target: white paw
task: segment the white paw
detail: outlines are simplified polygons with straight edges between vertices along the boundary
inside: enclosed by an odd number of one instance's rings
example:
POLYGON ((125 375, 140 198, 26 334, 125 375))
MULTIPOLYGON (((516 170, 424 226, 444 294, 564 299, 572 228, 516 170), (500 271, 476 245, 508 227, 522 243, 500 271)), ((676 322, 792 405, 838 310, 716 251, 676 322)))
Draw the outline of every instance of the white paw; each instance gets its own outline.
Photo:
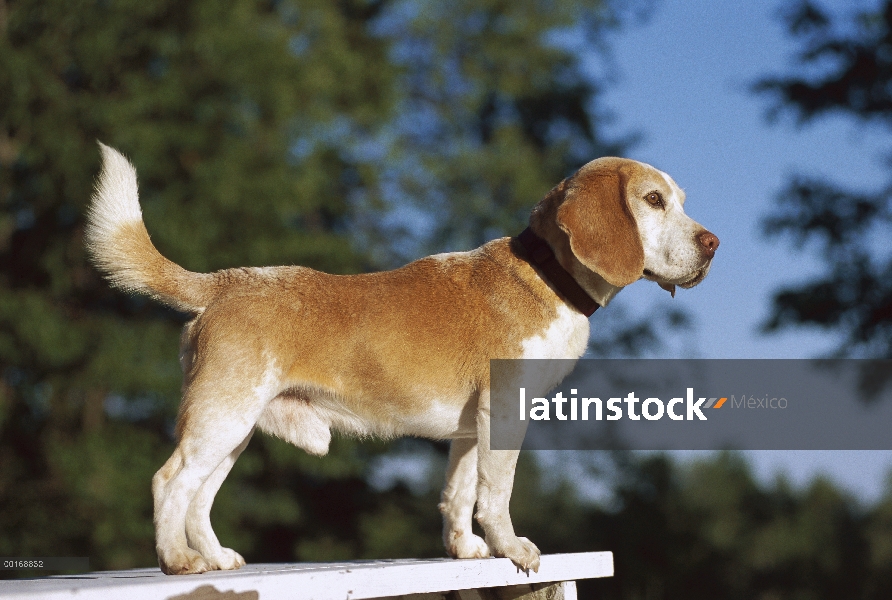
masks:
POLYGON ((490 544, 493 556, 508 558, 522 570, 527 571, 531 570, 537 573, 540 563, 540 551, 530 540, 524 537, 511 536, 490 544))
POLYGON ((490 557, 490 550, 483 538, 472 533, 454 532, 450 532, 446 545, 447 553, 454 558, 485 558, 490 557))
POLYGON ((231 549, 221 547, 219 551, 207 559, 213 570, 231 570, 238 569, 247 563, 240 554, 231 549))
POLYGON ((185 549, 167 552, 158 551, 159 563, 162 572, 168 575, 199 574, 214 569, 205 559, 202 555, 191 549, 187 548, 185 549))

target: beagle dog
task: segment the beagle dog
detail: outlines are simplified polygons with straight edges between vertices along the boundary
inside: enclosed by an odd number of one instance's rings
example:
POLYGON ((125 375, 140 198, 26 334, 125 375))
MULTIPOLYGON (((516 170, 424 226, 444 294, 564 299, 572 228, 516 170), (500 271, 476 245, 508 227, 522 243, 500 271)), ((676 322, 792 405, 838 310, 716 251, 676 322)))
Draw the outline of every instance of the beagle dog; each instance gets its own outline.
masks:
POLYGON ((134 168, 119 152, 100 144, 104 163, 87 216, 86 245, 94 265, 120 290, 145 295, 193 316, 182 331, 180 360, 184 375, 177 429, 178 447, 152 479, 157 554, 162 571, 170 575, 238 568, 246 563, 239 553, 221 546, 210 524, 210 509, 216 493, 256 429, 277 436, 314 455, 326 455, 333 430, 362 437, 420 436, 452 442, 441 504, 446 551, 455 558, 508 557, 520 568, 538 570, 540 552, 532 542, 516 535, 508 512, 518 451, 490 450, 489 360, 493 358, 578 359, 589 341, 589 314, 599 306, 606 306, 621 288, 644 277, 671 291, 696 286, 706 275, 720 240, 683 213, 685 194, 668 175, 648 165, 618 157, 593 160, 553 189, 532 210, 529 229, 520 237, 496 239, 472 251, 429 256, 392 271, 353 275, 331 275, 300 266, 228 269, 208 274, 190 272, 163 257, 153 245, 143 223, 134 168), (486 539, 472 533, 472 516, 480 523, 486 539))

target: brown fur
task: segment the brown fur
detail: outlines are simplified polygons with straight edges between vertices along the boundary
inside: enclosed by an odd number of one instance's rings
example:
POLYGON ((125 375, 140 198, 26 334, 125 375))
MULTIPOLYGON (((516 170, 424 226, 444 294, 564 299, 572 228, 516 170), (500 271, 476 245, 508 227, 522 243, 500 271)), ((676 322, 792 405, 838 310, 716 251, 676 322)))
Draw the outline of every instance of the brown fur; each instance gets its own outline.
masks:
MULTIPOLYGON (((518 452, 489 450, 489 360, 496 358, 579 358, 588 340, 588 324, 527 261, 522 247, 512 238, 497 239, 471 252, 423 258, 393 271, 338 277, 303 267, 237 268, 210 274, 191 273, 166 259, 153 247, 140 217, 135 172, 123 156, 103 145, 104 167, 88 217, 87 244, 96 266, 119 288, 145 294, 195 315, 183 330, 180 358, 184 376, 175 452, 153 479, 157 552, 164 573, 191 573, 240 567, 245 561, 234 551, 221 547, 210 525, 210 506, 220 485, 257 427, 317 455, 326 454, 333 429, 362 436, 412 435, 454 440, 441 508, 447 551, 455 557, 507 556, 523 569, 538 569, 538 550, 530 541, 516 536, 507 510, 518 452), (470 532, 474 503, 486 541, 470 532)), ((682 192, 657 170, 633 161, 607 158, 594 161, 554 188, 532 211, 530 227, 550 244, 559 261, 595 300, 605 305, 621 287, 644 276, 645 248, 637 217, 661 223, 641 202, 642 194, 654 187, 675 195, 682 192)), ((681 270, 679 285, 703 279, 718 240, 682 214, 674 218, 692 231, 679 236, 683 259, 692 265, 681 270)), ((678 260, 665 268, 678 270, 678 260)))
MULTIPOLYGON (((555 301, 543 301, 552 293, 508 237, 476 249, 472 257, 424 258, 394 271, 348 276, 329 275, 303 267, 278 267, 264 270, 234 269, 215 274, 213 299, 189 326, 182 351, 188 356, 203 355, 203 363, 186 367, 187 385, 206 371, 214 371, 213 379, 239 376, 244 361, 253 369, 263 368, 265 355, 279 357, 284 375, 279 394, 290 391, 290 397, 299 398, 302 390, 311 389, 338 398, 350 412, 375 422, 380 434, 396 430, 401 419, 426 409, 418 400, 420 387, 428 397, 468 398, 472 390, 487 387, 489 358, 517 358, 522 354, 521 341, 537 333, 536 323, 551 321, 555 315, 555 301), (498 292, 506 288, 517 292, 506 297, 498 292), (410 331, 413 338, 430 343, 413 343, 406 337, 410 331), (403 309, 395 312, 392 307, 402 304, 403 309)), ((191 398, 185 399, 179 429, 187 427, 191 398)))

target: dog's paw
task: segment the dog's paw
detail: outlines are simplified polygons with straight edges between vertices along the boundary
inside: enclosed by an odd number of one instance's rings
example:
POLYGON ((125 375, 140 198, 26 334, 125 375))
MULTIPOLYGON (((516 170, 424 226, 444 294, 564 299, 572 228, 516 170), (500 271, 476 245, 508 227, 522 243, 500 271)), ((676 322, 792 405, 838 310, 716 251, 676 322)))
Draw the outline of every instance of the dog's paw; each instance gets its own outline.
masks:
POLYGON ((212 560, 213 567, 218 570, 230 570, 239 569, 247 563, 242 556, 237 552, 228 548, 221 548, 221 553, 212 560))
POLYGON ((240 554, 231 549, 218 546, 216 550, 212 551, 208 551, 202 548, 202 553, 211 570, 233 570, 238 569, 247 563, 240 554))
POLYGON ((528 538, 511 536, 513 537, 501 540, 500 543, 490 543, 489 546, 493 556, 509 558, 519 569, 526 571, 532 570, 537 573, 540 563, 540 550, 528 538))
POLYGON ((483 538, 472 533, 453 532, 449 534, 446 544, 447 553, 452 557, 461 559, 470 558, 487 558, 491 556, 489 547, 483 538))
POLYGON ((207 572, 215 569, 204 557, 196 551, 188 549, 163 553, 159 552, 159 566, 164 574, 171 575, 196 574, 207 572))

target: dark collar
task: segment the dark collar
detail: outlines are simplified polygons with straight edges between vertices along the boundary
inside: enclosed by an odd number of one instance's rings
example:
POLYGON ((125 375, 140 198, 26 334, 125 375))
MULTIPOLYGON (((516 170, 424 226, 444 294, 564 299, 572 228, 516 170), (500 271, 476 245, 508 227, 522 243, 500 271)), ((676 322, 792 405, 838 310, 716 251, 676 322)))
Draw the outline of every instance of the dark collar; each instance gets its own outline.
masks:
POLYGON ((571 275, 557 260, 550 246, 528 227, 516 237, 526 251, 529 262, 539 268, 547 282, 551 284, 571 304, 588 318, 599 308, 599 304, 593 300, 571 275))

